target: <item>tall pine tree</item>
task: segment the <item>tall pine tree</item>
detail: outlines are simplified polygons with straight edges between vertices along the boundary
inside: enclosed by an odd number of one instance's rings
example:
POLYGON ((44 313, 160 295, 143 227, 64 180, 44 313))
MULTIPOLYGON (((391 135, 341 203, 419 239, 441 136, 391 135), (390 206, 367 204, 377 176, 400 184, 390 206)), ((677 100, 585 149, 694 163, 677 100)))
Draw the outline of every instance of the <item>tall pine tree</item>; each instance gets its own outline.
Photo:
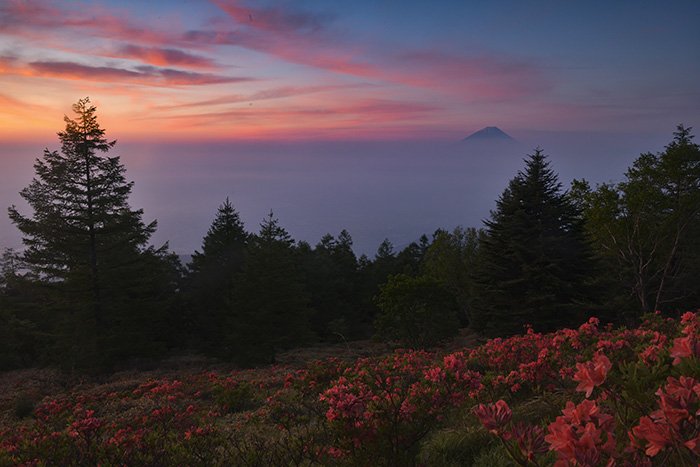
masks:
POLYGON ((348 231, 342 230, 336 239, 330 234, 325 234, 314 249, 300 248, 299 250, 314 313, 311 319, 311 325, 315 333, 323 340, 334 340, 355 337, 360 330, 361 308, 358 289, 359 276, 357 259, 352 249, 352 239, 348 231))
POLYGON ((159 324, 164 320, 166 289, 174 285, 162 272, 162 267, 171 271, 174 264, 166 253, 167 245, 158 250, 145 246, 156 227, 155 221, 147 225, 142 222, 143 210, 132 210, 127 202, 134 183, 125 180, 125 169, 118 158, 104 155, 117 143, 107 139, 97 120, 96 109, 86 97, 72 106, 76 118, 64 117, 65 130, 58 133, 62 151, 46 151, 35 164, 36 177, 20 194, 33 210, 33 216, 24 216, 13 206, 9 208, 10 218, 22 233, 25 246, 23 261, 51 293, 51 306, 56 318, 56 354, 63 364, 70 366, 104 367, 119 359, 153 354, 160 345, 159 324))
POLYGON ((243 271, 236 276, 237 285, 227 328, 231 330, 224 342, 231 359, 244 366, 273 362, 277 352, 309 341, 311 337, 309 322, 310 311, 308 295, 292 238, 271 212, 261 224, 260 233, 251 239, 248 251, 248 256, 243 271))
POLYGON ((566 194, 561 191, 561 186, 541 150, 537 149, 526 161, 525 170, 512 179, 497 202, 497 209, 491 213, 491 219, 486 222, 486 235, 483 239, 476 276, 478 297, 473 309, 472 324, 490 334, 508 334, 522 331, 525 324, 532 324, 537 330, 549 330, 579 322, 591 300, 588 282, 593 266, 589 247, 584 238, 581 214, 566 194))
POLYGON ((246 231, 238 213, 228 198, 219 206, 216 216, 203 240, 201 252, 195 251, 189 269, 187 284, 188 307, 191 314, 190 319, 195 327, 197 340, 196 344, 206 352, 215 355, 220 354, 222 343, 228 330, 228 316, 235 292, 235 276, 243 270, 249 236, 246 231))

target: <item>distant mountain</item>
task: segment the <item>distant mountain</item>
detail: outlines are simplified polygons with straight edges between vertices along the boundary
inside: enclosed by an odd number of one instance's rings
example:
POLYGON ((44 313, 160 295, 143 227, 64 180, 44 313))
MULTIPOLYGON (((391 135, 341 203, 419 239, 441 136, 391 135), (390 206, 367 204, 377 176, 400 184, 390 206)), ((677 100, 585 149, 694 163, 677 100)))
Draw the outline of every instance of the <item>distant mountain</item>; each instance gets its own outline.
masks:
POLYGON ((489 126, 475 132, 463 139, 463 141, 468 142, 515 142, 515 139, 497 127, 493 126, 489 126))

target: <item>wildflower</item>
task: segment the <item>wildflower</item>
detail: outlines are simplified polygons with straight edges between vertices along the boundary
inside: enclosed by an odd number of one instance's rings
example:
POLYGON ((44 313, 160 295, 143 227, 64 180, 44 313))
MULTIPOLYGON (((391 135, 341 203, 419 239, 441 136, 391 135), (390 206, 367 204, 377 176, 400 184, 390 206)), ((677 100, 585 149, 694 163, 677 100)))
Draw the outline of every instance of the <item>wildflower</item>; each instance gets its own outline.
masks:
POLYGON ((696 456, 700 456, 700 435, 699 435, 693 439, 689 440, 684 443, 685 448, 686 447, 693 452, 696 456))
POLYGON ((566 403, 566 408, 562 411, 563 415, 559 417, 547 427, 549 434, 544 438, 550 445, 550 449, 557 452, 559 459, 558 465, 571 465, 594 466, 601 465, 606 458, 611 460, 615 449, 615 440, 613 435, 614 421, 612 416, 602 413, 594 401, 584 400, 581 404, 577 405, 570 401, 566 403))
POLYGON ((605 381, 607 374, 612 367, 610 360, 603 353, 599 353, 594 356, 593 360, 589 362, 576 364, 577 372, 572 379, 579 382, 576 391, 585 391, 586 398, 590 397, 594 387, 601 385, 605 381))
POLYGON ((680 443, 687 448, 697 454, 699 450, 697 432, 693 421, 700 413, 697 409, 700 396, 700 382, 690 377, 682 376, 678 379, 669 377, 665 386, 657 391, 660 409, 640 419, 639 424, 632 429, 630 436, 633 446, 638 448, 645 447, 645 453, 649 456, 654 457, 661 451, 672 446, 678 447, 680 443), (640 441, 645 444, 640 446, 640 441))
POLYGON ((482 404, 475 408, 474 412, 486 429, 490 432, 498 435, 503 427, 511 420, 512 414, 511 410, 505 401, 500 400, 493 404, 486 405, 482 404))
POLYGON ((545 441, 544 434, 542 427, 526 425, 518 422, 509 433, 509 437, 515 441, 521 453, 528 461, 532 461, 535 457, 536 454, 541 454, 548 451, 548 447, 545 441))
POLYGON ((683 358, 694 356, 700 356, 700 340, 696 339, 695 336, 689 335, 685 337, 674 339, 672 348, 669 355, 674 358, 673 365, 679 364, 683 358))
POLYGON ((647 443, 645 452, 648 456, 653 457, 670 445, 673 438, 673 433, 669 426, 664 423, 655 423, 649 416, 645 416, 640 419, 640 424, 632 429, 632 433, 637 440, 645 440, 647 443))

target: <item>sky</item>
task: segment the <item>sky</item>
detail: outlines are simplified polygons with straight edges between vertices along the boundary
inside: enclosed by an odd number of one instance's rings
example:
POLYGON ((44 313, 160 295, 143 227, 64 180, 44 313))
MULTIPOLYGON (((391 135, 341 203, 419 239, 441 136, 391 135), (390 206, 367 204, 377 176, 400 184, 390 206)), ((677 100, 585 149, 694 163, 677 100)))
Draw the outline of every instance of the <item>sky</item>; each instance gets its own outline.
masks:
MULTIPOLYGON (((392 233, 403 242, 423 232, 459 224, 479 224, 527 151, 538 145, 554 156, 554 166, 567 180, 582 173, 596 182, 617 178, 640 151, 661 151, 678 123, 700 124, 700 4, 696 1, 420 1, 239 1, 235 0, 97 1, 0 0, 0 199, 6 205, 23 203, 16 193, 31 180, 33 159, 46 147, 58 147, 55 135, 74 102, 87 95, 98 108, 98 117, 136 183, 133 203, 161 222, 159 237, 184 254, 197 246, 218 204, 229 195, 253 230, 268 209, 276 209, 292 232, 313 243, 325 232, 346 228, 360 232, 363 250, 392 233), (506 164, 492 155, 459 155, 465 150, 450 144, 489 124, 499 127, 522 143, 506 164), (415 225, 396 213, 405 211, 399 194, 395 199, 386 193, 400 188, 406 199, 427 199, 415 225), (490 164, 426 163, 422 158, 488 157, 490 164), (456 195, 460 186, 493 179, 493 183, 464 199, 456 195), (441 216, 433 216, 441 203, 455 205, 441 216), (443 180, 472 167, 451 185, 443 180), (361 216, 361 209, 373 208, 372 216, 361 216)), ((18 236, 4 217, 0 222, 0 246, 18 247, 18 236)))

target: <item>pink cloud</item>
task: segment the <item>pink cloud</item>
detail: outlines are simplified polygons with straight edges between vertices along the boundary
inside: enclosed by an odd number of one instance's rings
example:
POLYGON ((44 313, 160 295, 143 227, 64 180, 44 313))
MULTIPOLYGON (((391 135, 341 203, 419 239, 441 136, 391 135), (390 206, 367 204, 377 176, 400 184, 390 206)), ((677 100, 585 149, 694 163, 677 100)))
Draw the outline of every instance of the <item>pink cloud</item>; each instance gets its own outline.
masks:
POLYGON ((0 26, 4 34, 11 34, 21 37, 44 37, 54 39, 58 33, 80 32, 80 30, 89 30, 94 36, 156 44, 169 43, 170 34, 158 31, 145 24, 138 24, 132 20, 123 18, 110 11, 95 5, 79 8, 69 4, 64 4, 62 9, 51 3, 37 0, 10 0, 0 5, 0 26))
POLYGON ((497 100, 512 99, 546 91, 550 86, 549 81, 542 74, 536 65, 527 61, 503 57, 485 55, 474 57, 454 56, 435 51, 415 51, 395 56, 393 71, 395 80, 422 87, 446 89, 464 93, 471 100, 497 100))
MULTIPOLYGON (((442 49, 418 50, 378 43, 365 44, 346 34, 335 24, 332 16, 304 11, 292 3, 273 3, 266 7, 254 6, 231 0, 213 0, 224 14, 201 28, 188 30, 176 22, 166 26, 104 8, 91 6, 79 9, 70 3, 30 0, 0 2, 0 28, 3 34, 29 38, 46 48, 86 54, 82 62, 37 60, 32 63, 0 56, 0 72, 36 77, 48 77, 80 81, 80 86, 95 86, 101 92, 113 92, 122 85, 125 94, 145 104, 153 122, 162 118, 169 119, 154 126, 169 125, 205 132, 207 124, 221 133, 226 127, 239 122, 260 132, 293 128, 308 131, 315 128, 371 131, 375 128, 417 128, 421 125, 447 124, 450 119, 465 118, 459 106, 469 103, 471 111, 514 101, 531 102, 533 97, 548 94, 551 82, 534 62, 502 54, 482 52, 471 55, 451 54, 442 49), (243 94, 232 94, 208 99, 192 94, 164 99, 167 87, 205 85, 249 81, 253 78, 229 76, 220 71, 226 62, 213 60, 222 52, 235 51, 234 46, 258 52, 280 61, 308 66, 320 72, 314 76, 305 71, 304 78, 312 77, 308 85, 290 85, 243 94), (338 77, 330 73, 358 78, 365 82, 357 86, 381 85, 384 99, 367 99, 377 93, 362 94, 365 99, 353 102, 356 93, 343 92, 344 85, 331 85, 338 77), (121 66, 95 57, 121 58, 142 62, 144 66, 121 66), (329 91, 316 108, 307 104, 317 99, 292 99, 296 97, 329 91), (402 101, 400 96, 412 95, 422 92, 421 100, 427 104, 402 101), (134 90, 134 84, 152 86, 153 94, 146 96, 134 90), (75 38, 97 38, 112 41, 108 46, 98 39, 96 48, 75 38), (270 101, 287 98, 284 108, 268 108, 279 105, 270 101), (246 104, 261 101, 271 103, 252 106, 246 104), (156 87, 165 89, 156 99, 156 87)), ((265 63, 265 71, 276 70, 265 63)))
POLYGON ((158 116, 157 119, 179 121, 178 126, 205 126, 213 124, 229 125, 233 122, 260 125, 271 129, 281 126, 302 126, 325 127, 332 125, 341 124, 347 126, 364 126, 378 122, 385 124, 395 122, 402 122, 425 118, 440 109, 438 107, 422 103, 395 101, 383 99, 365 99, 358 101, 350 102, 330 103, 314 107, 310 106, 285 108, 267 108, 247 107, 237 108, 220 111, 173 115, 169 116, 158 116))
POLYGON ((187 68, 202 69, 213 69, 218 68, 214 60, 209 58, 172 48, 152 47, 147 47, 131 44, 120 47, 112 52, 108 52, 103 55, 119 58, 124 58, 137 60, 151 65, 162 66, 178 66, 187 68))
POLYGON ((362 77, 377 77, 380 72, 379 68, 367 62, 358 61, 356 57, 362 54, 358 51, 331 45, 329 39, 311 37, 304 34, 284 34, 270 33, 266 30, 249 27, 232 31, 226 30, 192 30, 184 32, 182 36, 182 42, 200 46, 223 45, 237 46, 268 54, 289 62, 305 65, 333 72, 362 77))
POLYGON ((3 112, 10 113, 20 113, 24 114, 32 112, 39 112, 46 113, 49 109, 44 106, 29 103, 23 100, 17 99, 17 98, 0 93, 0 105, 3 109, 3 112))
POLYGON ((501 100, 524 96, 546 90, 549 86, 537 67, 526 60, 514 60, 513 57, 484 54, 474 57, 450 55, 440 51, 420 50, 392 52, 377 46, 367 49, 349 46, 324 26, 333 19, 322 15, 316 15, 284 7, 266 8, 241 7, 238 2, 218 0, 216 4, 231 17, 239 27, 234 31, 191 31, 184 36, 196 42, 238 45, 269 54, 290 62, 302 64, 337 73, 411 86, 458 93, 468 100, 501 100))
POLYGON ((59 62, 38 61, 29 63, 26 69, 20 71, 30 75, 77 80, 111 82, 126 82, 154 86, 202 85, 249 81, 252 78, 240 77, 232 77, 201 73, 189 72, 178 70, 148 66, 140 66, 133 70, 104 66, 91 66, 70 62, 59 62))
POLYGON ((366 99, 352 102, 328 103, 322 106, 261 108, 248 106, 216 112, 207 112, 155 117, 160 128, 169 134, 196 134, 219 137, 225 134, 227 138, 248 139, 273 139, 290 140, 356 138, 384 139, 389 138, 414 138, 418 135, 429 136, 435 125, 434 117, 440 113, 440 108, 428 104, 377 99, 366 99))
POLYGON ((269 7, 248 6, 234 0, 214 0, 215 4, 228 15, 232 24, 228 28, 218 21, 218 29, 182 30, 176 26, 166 31, 105 10, 77 10, 63 11, 47 3, 32 0, 9 2, 0 8, 0 26, 17 34, 49 34, 53 31, 88 30, 90 34, 114 40, 124 40, 129 44, 103 55, 136 59, 152 65, 207 69, 215 65, 211 60, 191 51, 226 45, 241 47, 270 55, 288 62, 300 64, 335 73, 449 93, 465 101, 501 101, 546 92, 550 85, 535 63, 503 55, 483 54, 473 57, 450 55, 438 50, 388 50, 380 44, 369 47, 348 44, 337 30, 327 26, 335 20, 332 16, 310 12, 286 4, 269 7))
POLYGON ((235 45, 275 56, 289 62, 301 64, 333 72, 362 77, 379 77, 380 68, 363 59, 365 50, 356 46, 347 46, 337 32, 332 32, 325 26, 334 20, 330 15, 312 13, 287 6, 263 7, 240 7, 240 2, 217 0, 213 2, 232 19, 237 27, 233 30, 222 28, 215 30, 191 30, 183 34, 183 40, 202 45, 235 45))
POLYGON ((246 7, 240 6, 240 2, 219 0, 214 0, 215 4, 239 23, 259 29, 281 34, 315 33, 324 28, 325 24, 333 19, 330 15, 319 14, 279 7, 246 7))
POLYGON ((335 91, 361 88, 371 86, 367 84, 350 84, 344 85, 339 85, 298 86, 287 86, 268 89, 263 90, 246 95, 240 94, 221 96, 216 98, 179 104, 160 106, 161 109, 169 109, 199 107, 205 107, 230 104, 246 103, 300 96, 335 91))

